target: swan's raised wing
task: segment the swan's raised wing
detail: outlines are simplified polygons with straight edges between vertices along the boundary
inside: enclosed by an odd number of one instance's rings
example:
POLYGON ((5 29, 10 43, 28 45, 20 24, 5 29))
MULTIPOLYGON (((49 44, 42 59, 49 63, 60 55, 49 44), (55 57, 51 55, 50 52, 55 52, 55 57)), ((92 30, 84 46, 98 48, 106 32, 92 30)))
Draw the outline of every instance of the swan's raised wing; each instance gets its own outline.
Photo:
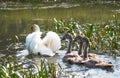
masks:
POLYGON ((61 47, 61 40, 58 34, 54 32, 51 31, 47 33, 47 34, 43 39, 43 44, 47 47, 51 49, 52 51, 56 51, 60 49, 61 47))

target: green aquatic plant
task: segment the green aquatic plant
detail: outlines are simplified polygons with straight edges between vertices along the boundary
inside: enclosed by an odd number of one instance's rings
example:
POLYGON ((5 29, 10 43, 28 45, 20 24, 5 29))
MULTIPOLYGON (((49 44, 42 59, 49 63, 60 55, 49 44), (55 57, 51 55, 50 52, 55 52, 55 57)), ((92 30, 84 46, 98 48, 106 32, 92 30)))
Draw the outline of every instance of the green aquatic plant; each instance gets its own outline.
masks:
POLYGON ((90 50, 95 50, 97 52, 103 53, 107 53, 111 55, 116 56, 119 54, 120 54, 119 52, 120 48, 119 42, 120 40, 120 35, 119 37, 120 33, 120 27, 117 21, 117 19, 109 21, 103 24, 83 24, 81 25, 76 21, 72 19, 73 20, 60 20, 54 19, 55 27, 54 27, 55 29, 54 30, 58 33, 62 34, 66 33, 70 33, 74 36, 73 37, 77 35, 78 34, 82 34, 80 35, 87 36, 89 38, 90 42, 90 50))
POLYGON ((78 34, 82 33, 81 31, 81 27, 80 29, 81 25, 80 27, 79 24, 77 22, 76 23, 74 19, 66 20, 61 20, 63 19, 59 20, 56 20, 58 19, 54 18, 54 26, 56 27, 53 27, 56 32, 62 34, 67 33, 71 33, 73 36, 77 36, 75 35, 78 34), (65 33, 63 33, 63 32, 64 32, 65 33))
POLYGON ((2 64, 0 66, 0 77, 3 78, 22 78, 22 77, 19 72, 19 69, 21 69, 21 65, 18 65, 18 62, 16 58, 11 56, 5 56, 2 60, 2 64), (10 63, 10 61, 11 61, 11 62, 10 63))
POLYGON ((45 59, 41 59, 40 64, 40 66, 39 66, 32 62, 29 64, 27 60, 27 62, 18 62, 18 61, 17 57, 15 57, 7 56, 7 58, 1 62, 3 63, 1 64, 0 65, 0 78, 56 78, 60 77, 61 69, 60 65, 58 64, 52 63, 48 63, 45 59), (27 68, 25 68, 25 65, 27 65, 27 68))

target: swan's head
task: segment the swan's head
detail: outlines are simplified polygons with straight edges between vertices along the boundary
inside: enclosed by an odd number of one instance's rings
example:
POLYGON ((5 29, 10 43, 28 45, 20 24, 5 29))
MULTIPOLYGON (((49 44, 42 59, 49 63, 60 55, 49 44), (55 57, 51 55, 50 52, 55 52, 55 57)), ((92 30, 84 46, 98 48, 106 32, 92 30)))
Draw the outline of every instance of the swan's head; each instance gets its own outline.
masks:
POLYGON ((72 36, 69 34, 65 34, 61 40, 69 39, 72 40, 72 36))
POLYGON ((87 48, 89 45, 89 39, 87 37, 83 37, 82 40, 82 42, 85 42, 87 48))
POLYGON ((73 43, 77 41, 78 40, 79 40, 79 44, 82 44, 82 38, 84 38, 80 35, 78 35, 74 38, 73 43))
POLYGON ((40 31, 40 29, 39 25, 35 24, 33 24, 31 28, 32 32, 40 31))

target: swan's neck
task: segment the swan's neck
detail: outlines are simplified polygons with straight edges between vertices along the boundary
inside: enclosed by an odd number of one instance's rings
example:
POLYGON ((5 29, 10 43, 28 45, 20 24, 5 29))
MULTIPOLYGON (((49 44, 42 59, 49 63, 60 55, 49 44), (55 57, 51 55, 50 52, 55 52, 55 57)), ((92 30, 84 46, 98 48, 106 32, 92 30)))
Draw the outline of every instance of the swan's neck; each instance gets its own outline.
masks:
POLYGON ((86 60, 84 59, 88 58, 88 46, 85 46, 84 50, 83 59, 86 60))
POLYGON ((81 40, 79 43, 79 47, 78 54, 81 55, 82 55, 82 46, 83 44, 81 40))
POLYGON ((69 38, 68 48, 67 53, 70 53, 71 52, 72 44, 72 38, 69 38))
POLYGON ((83 44, 82 37, 80 36, 78 36, 79 40, 79 47, 78 54, 81 55, 82 55, 82 50, 83 44))
POLYGON ((85 45, 83 58, 85 60, 87 57, 88 59, 88 52, 89 40, 87 38, 83 38, 83 42, 85 42, 85 45))
POLYGON ((72 44, 73 40, 71 35, 69 34, 65 34, 62 39, 63 40, 68 39, 69 40, 68 44, 67 48, 68 46, 66 54, 71 52, 72 44))
POLYGON ((82 40, 82 36, 78 35, 75 39, 74 41, 78 41, 76 40, 80 41, 77 43, 79 43, 79 47, 78 54, 81 55, 82 55, 82 48, 83 44, 82 40))

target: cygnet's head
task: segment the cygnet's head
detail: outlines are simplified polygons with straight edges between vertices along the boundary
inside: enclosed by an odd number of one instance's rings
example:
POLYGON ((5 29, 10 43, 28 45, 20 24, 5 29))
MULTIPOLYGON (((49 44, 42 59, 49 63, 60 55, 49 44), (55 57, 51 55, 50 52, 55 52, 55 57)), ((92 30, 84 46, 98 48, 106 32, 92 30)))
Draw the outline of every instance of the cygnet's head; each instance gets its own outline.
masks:
POLYGON ((33 24, 31 28, 32 32, 40 31, 40 29, 39 25, 35 24, 33 24))
POLYGON ((69 39, 72 40, 72 36, 71 35, 67 33, 68 34, 65 34, 61 40, 69 39))

